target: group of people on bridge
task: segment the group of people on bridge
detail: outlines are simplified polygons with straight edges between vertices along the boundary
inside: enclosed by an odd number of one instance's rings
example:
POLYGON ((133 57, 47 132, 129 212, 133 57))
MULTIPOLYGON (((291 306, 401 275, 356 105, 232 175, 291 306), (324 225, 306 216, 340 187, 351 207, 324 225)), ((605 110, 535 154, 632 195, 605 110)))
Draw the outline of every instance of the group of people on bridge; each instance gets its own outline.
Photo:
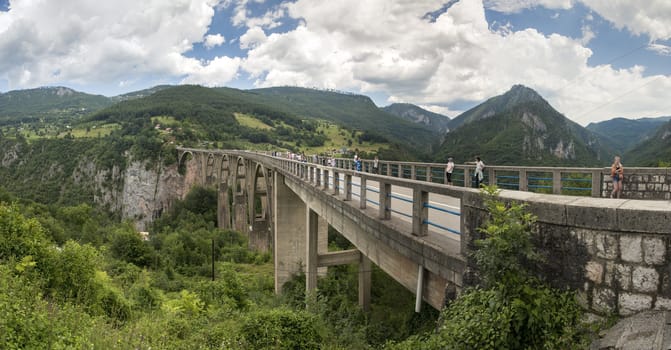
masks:
MULTIPOLYGON (((311 161, 304 153, 282 152, 273 152, 272 155, 303 162, 310 162, 332 167, 337 166, 337 160, 333 155, 326 157, 321 157, 315 154, 311 156, 311 161)), ((619 198, 623 189, 623 184, 624 170, 620 156, 615 156, 610 171, 613 187, 610 198, 619 198)), ((486 167, 480 156, 476 156, 474 161, 464 163, 474 166, 471 185, 476 188, 480 187, 484 180, 484 171, 486 167)), ((445 184, 452 185, 452 176, 455 169, 455 165, 453 157, 448 157, 447 163, 445 169, 445 184)), ((380 163, 377 154, 372 161, 369 171, 374 174, 380 174, 380 163)), ((363 170, 362 160, 356 152, 354 158, 354 170, 359 172, 363 170)))

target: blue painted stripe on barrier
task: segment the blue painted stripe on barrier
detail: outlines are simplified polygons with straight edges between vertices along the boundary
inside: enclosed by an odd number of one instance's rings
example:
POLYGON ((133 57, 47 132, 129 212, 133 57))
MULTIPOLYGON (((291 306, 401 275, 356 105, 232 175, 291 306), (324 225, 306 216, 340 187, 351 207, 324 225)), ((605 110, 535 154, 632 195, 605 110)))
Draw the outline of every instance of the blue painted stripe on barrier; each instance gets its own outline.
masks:
POLYGON ((563 187, 560 189, 564 190, 581 191, 591 191, 591 187, 563 187))
POLYGON ((497 186, 506 186, 515 187, 519 187, 519 183, 503 183, 497 182, 497 186))
POLYGON ((592 182, 592 179, 577 179, 565 178, 561 178, 562 181, 568 181, 585 182, 592 182))
POLYGON ((428 220, 424 220, 423 223, 439 228, 455 234, 459 235, 461 234, 460 232, 438 224, 432 222, 428 220))
POLYGON ((360 184, 355 183, 351 182, 349 184, 354 186, 357 187, 361 187, 360 184))
POLYGON ((396 199, 410 203, 414 203, 413 202, 411 199, 407 199, 407 198, 392 194, 391 193, 391 197, 396 199))
POLYGON ((504 179, 519 179, 519 176, 512 176, 502 175, 498 176, 497 174, 496 178, 499 179, 499 178, 504 179))
POLYGON ((428 203, 424 203, 424 207, 448 213, 456 216, 460 216, 461 215, 459 212, 453 211, 446 209, 440 207, 434 206, 428 203))
POLYGON ((379 190, 373 189, 375 188, 369 187, 367 186, 366 188, 367 190, 375 193, 379 193, 379 190))
POLYGON ((528 177, 528 180, 549 180, 549 181, 553 180, 553 178, 539 177, 528 177))
POLYGON ((553 187, 554 186, 538 185, 528 185, 529 188, 541 188, 552 189, 553 187))
POLYGON ((369 199, 366 199, 367 202, 374 204, 378 206, 379 206, 379 202, 369 199))

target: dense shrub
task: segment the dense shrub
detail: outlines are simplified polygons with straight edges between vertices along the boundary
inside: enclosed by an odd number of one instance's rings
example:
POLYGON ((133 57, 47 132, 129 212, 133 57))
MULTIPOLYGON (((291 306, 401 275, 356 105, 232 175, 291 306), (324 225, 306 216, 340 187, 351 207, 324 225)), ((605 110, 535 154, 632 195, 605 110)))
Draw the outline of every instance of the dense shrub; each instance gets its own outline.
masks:
POLYGON ((125 227, 114 230, 110 239, 110 251, 115 258, 134 264, 141 267, 148 267, 154 260, 154 252, 152 246, 145 242, 136 230, 129 225, 125 227))
POLYGON ((38 283, 31 278, 27 278, 22 275, 28 271, 20 269, 10 269, 9 265, 0 265, 0 320, 0 349, 54 349, 85 348, 87 344, 85 340, 85 335, 91 324, 91 319, 89 315, 69 304, 56 304, 45 301, 42 297, 42 292, 38 283), (19 270, 23 270, 19 274, 15 274, 19 270))
POLYGON ((26 256, 31 256, 38 258, 45 255, 49 242, 43 228, 37 219, 26 219, 20 212, 18 205, 14 204, 10 205, 0 203, 0 261, 6 261, 11 258, 20 259, 26 256))
POLYGON ((244 340, 250 349, 320 349, 322 338, 317 328, 314 316, 304 311, 295 311, 287 309, 274 309, 269 311, 255 312, 245 316, 241 329, 244 340))

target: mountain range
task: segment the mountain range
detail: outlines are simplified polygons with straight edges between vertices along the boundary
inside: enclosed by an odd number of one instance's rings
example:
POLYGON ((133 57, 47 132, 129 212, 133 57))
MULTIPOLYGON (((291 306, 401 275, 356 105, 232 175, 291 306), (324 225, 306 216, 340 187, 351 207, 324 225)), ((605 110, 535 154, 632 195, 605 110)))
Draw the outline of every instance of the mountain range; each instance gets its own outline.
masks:
POLYGON ((229 140, 242 138, 254 143, 267 143, 282 147, 302 147, 308 144, 321 144, 330 137, 317 129, 316 124, 325 121, 339 125, 355 138, 388 144, 386 158, 427 160, 442 162, 450 155, 460 162, 470 161, 478 154, 490 164, 593 166, 607 165, 614 154, 620 154, 632 164, 656 165, 660 161, 668 160, 671 117, 632 119, 617 118, 582 127, 563 116, 535 91, 522 85, 516 85, 502 95, 493 97, 452 119, 411 104, 394 104, 379 109, 368 96, 294 87, 278 87, 247 90, 164 85, 113 97, 86 94, 64 87, 54 87, 12 91, 0 94, 0 125, 68 116, 90 126, 99 123, 151 125, 150 117, 169 117, 194 129, 185 133, 184 142, 221 141, 222 147, 229 140), (241 124, 237 118, 241 113, 250 116, 265 126, 260 129, 241 124))
POLYGON ((637 145, 653 136, 658 128, 667 122, 671 120, 671 117, 660 117, 656 118, 642 118, 634 120, 623 118, 616 118, 609 120, 596 123, 591 123, 585 128, 599 135, 609 147, 619 154, 623 154, 630 150, 637 145))

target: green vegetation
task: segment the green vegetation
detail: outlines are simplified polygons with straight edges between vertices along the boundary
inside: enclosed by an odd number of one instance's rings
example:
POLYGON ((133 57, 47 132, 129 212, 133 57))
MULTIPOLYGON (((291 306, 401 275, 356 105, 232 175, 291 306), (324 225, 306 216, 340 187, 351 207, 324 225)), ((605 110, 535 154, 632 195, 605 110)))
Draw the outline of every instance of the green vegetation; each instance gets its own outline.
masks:
POLYGON ((271 126, 258 119, 253 116, 239 113, 233 113, 238 123, 243 126, 255 129, 271 130, 275 128, 271 126))
MULTIPOLYGON (((625 165, 630 164, 635 164, 641 166, 657 166, 661 162, 669 162, 671 159, 671 121, 668 121, 657 129, 652 135, 652 136, 634 147, 623 156, 623 162, 625 165)), ((608 160, 612 162, 612 158, 608 160)))
POLYGON ((588 348, 588 330, 581 322, 582 311, 571 292, 559 291, 549 287, 533 275, 529 267, 541 261, 541 257, 536 253, 531 240, 531 228, 536 218, 525 212, 525 207, 514 202, 507 204, 497 200, 497 188, 486 187, 482 190, 486 197, 485 201, 490 217, 485 226, 480 229, 486 238, 476 241, 478 249, 473 255, 481 281, 481 287, 468 290, 442 311, 439 329, 433 333, 414 337, 398 344, 388 344, 389 349, 563 349, 588 348))
POLYGON ((671 118, 667 117, 661 117, 657 118, 644 118, 633 120, 622 118, 616 118, 609 120, 596 123, 591 123, 585 128, 599 135, 615 153, 622 155, 638 144, 654 135, 657 129, 665 123, 669 121, 671 118))
POLYGON ((366 137, 375 141, 388 143, 392 149, 401 151, 407 149, 418 158, 423 159, 428 158, 440 137, 439 132, 424 125, 411 122, 392 114, 387 113, 376 106, 369 97, 361 95, 294 87, 275 87, 270 88, 250 90, 250 92, 262 97, 264 102, 283 110, 301 119, 324 120, 340 125, 349 130, 361 131, 366 137))
MULTIPOLYGON (((218 230, 214 225, 216 214, 216 192, 205 188, 194 188, 183 201, 176 202, 173 209, 153 224, 148 241, 143 240, 129 223, 116 222, 88 205, 66 206, 46 206, 28 202, 19 203, 11 196, 0 190, 0 315, 0 349, 73 348, 108 349, 150 348, 157 349, 377 349, 387 340, 402 340, 420 331, 427 331, 433 327, 437 313, 428 309, 419 316, 413 313, 414 299, 411 294, 377 269, 373 272, 373 302, 371 314, 363 313, 357 306, 357 287, 358 270, 355 265, 330 268, 328 274, 320 279, 318 293, 305 297, 304 276, 298 276, 285 286, 287 294, 274 296, 273 271, 269 255, 247 250, 247 239, 238 232, 218 230), (215 263, 215 280, 211 279, 212 258, 215 263)), ((342 240, 333 240, 332 245, 344 244, 342 240)))

